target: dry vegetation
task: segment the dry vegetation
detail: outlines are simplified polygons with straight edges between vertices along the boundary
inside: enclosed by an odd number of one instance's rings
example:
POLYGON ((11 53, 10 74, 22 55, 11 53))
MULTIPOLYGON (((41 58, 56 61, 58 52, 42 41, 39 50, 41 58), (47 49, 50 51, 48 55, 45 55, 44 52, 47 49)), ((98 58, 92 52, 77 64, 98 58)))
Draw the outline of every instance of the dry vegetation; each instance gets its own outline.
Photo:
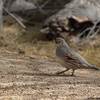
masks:
MULTIPOLYGON (((54 58, 55 56, 55 48, 56 46, 54 41, 48 42, 50 41, 45 41, 41 40, 44 38, 41 39, 42 35, 40 34, 39 33, 39 32, 37 28, 33 28, 34 32, 29 32, 25 33, 23 29, 22 31, 18 26, 19 25, 11 25, 10 27, 8 26, 5 27, 4 32, 5 33, 1 34, 1 37, 3 37, 0 42, 4 45, 5 49, 7 49, 9 51, 16 52, 20 52, 17 50, 21 50, 24 51, 26 56, 39 56, 43 58, 54 58)), ((100 36, 96 36, 98 37, 94 37, 96 38, 89 41, 91 42, 85 41, 87 42, 81 45, 80 45, 73 43, 69 43, 72 44, 72 48, 76 49, 76 51, 80 52, 80 54, 84 57, 90 62, 97 65, 98 66, 100 66, 100 52, 99 54, 100 50, 100 36)), ((2 45, 1 47, 3 47, 2 45)))
MULTIPOLYGON (((14 19, 10 16, 6 16, 6 13, 4 12, 5 17, 4 18, 4 25, 3 29, 4 29, 0 34, 0 100, 100 100, 100 71, 87 69, 80 69, 76 70, 75 75, 76 76, 70 76, 70 74, 71 70, 60 75, 55 74, 56 72, 61 71, 65 69, 58 61, 57 63, 55 52, 56 46, 55 41, 48 41, 46 40, 44 35, 39 32, 39 28, 40 30, 42 25, 42 22, 36 22, 39 21, 43 21, 47 16, 47 20, 51 19, 55 16, 48 16, 55 13, 56 11, 57 15, 60 15, 69 16, 70 12, 74 13, 74 10, 76 14, 75 15, 83 13, 82 15, 85 15, 84 8, 86 12, 86 15, 89 15, 90 17, 99 18, 99 1, 95 2, 95 0, 90 0, 88 3, 87 0, 76 0, 67 6, 68 1, 72 1, 70 0, 55 0, 53 3, 53 0, 37 0, 33 0, 36 7, 33 12, 24 10, 24 7, 27 9, 27 6, 26 6, 22 7, 22 12, 21 14, 18 10, 20 16, 23 18, 21 19, 16 16, 18 19, 23 20, 22 22, 27 26, 26 30, 22 29, 14 19), (44 3, 46 1, 48 2, 45 6, 44 3), (42 2, 44 6, 41 10, 42 4, 42 2), (93 11, 93 13, 91 13, 91 8, 93 11), (96 7, 94 3, 98 3, 96 5, 96 7), (84 4, 88 4, 86 5, 84 7, 84 4), (71 9, 73 8, 77 8, 75 9, 71 9), (39 3, 35 2, 38 1, 39 3), (82 8, 83 10, 80 9, 82 8), (59 10, 62 9, 61 11, 59 10), (67 13, 64 12, 69 12, 67 13)), ((80 44, 76 42, 75 38, 74 36, 71 40, 67 39, 66 39, 71 47, 81 54, 83 57, 87 59, 90 63, 95 64, 99 67, 100 67, 100 37, 99 35, 93 39, 89 41, 86 40, 80 44)), ((8 6, 8 9, 10 12, 9 8, 12 7, 11 1, 13 4, 15 0, 5 0, 5 2, 3 9, 7 8, 6 5, 8 6)), ((20 0, 22 1, 20 5, 24 5, 25 0, 20 0)), ((29 6, 29 1, 31 6, 31 0, 27 0, 29 6)), ((18 5, 18 8, 14 6, 17 11, 19 7, 18 5)), ((11 14, 18 14, 15 12, 11 14)), ((13 8, 10 10, 14 10, 13 8)))

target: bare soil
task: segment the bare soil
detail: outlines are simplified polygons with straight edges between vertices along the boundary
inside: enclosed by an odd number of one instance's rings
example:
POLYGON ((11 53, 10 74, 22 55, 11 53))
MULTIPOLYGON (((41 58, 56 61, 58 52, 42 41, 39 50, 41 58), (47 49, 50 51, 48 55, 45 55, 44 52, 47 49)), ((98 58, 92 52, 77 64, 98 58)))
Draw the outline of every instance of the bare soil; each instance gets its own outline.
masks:
POLYGON ((56 72, 64 69, 60 64, 56 62, 52 59, 43 59, 39 57, 31 56, 33 57, 26 57, 22 55, 15 53, 6 52, 2 51, 2 52, 0 55, 0 100, 100 100, 100 73, 99 71, 89 70, 77 70, 76 72, 76 76, 74 77, 69 76, 70 72, 70 71, 65 73, 64 75, 55 75, 56 72))

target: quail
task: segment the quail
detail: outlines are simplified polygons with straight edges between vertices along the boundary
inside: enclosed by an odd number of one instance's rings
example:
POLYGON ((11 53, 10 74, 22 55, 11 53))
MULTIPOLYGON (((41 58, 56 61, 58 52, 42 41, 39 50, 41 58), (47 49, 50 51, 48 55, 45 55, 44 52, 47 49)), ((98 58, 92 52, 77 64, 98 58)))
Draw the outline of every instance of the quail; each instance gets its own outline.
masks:
POLYGON ((55 73, 57 74, 61 74, 71 69, 72 69, 72 71, 71 75, 73 76, 75 72, 75 70, 80 69, 91 69, 100 70, 99 68, 94 65, 93 65, 88 62, 79 54, 71 48, 70 47, 68 44, 63 38, 59 37, 60 38, 56 38, 56 41, 55 39, 57 46, 56 51, 56 55, 59 59, 60 58, 61 63, 66 69, 66 70, 59 72, 55 73))

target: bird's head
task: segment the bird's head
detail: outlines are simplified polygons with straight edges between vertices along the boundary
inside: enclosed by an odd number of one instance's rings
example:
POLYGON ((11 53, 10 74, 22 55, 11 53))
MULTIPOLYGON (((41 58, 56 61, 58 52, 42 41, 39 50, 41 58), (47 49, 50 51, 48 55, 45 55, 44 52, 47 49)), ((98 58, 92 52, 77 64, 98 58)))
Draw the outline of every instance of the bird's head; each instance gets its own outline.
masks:
POLYGON ((60 45, 58 44, 62 44, 66 41, 62 38, 60 37, 55 39, 56 44, 60 45))
POLYGON ((60 37, 58 38, 56 38, 55 41, 58 47, 59 46, 64 46, 68 48, 70 48, 66 41, 65 42, 64 38, 60 37))

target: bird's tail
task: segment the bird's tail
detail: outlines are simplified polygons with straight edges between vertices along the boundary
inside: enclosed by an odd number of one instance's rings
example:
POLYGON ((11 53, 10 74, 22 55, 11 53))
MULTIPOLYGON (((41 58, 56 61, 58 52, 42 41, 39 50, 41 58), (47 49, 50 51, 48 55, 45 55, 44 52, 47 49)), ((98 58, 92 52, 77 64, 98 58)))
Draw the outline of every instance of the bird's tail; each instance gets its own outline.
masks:
POLYGON ((100 67, 98 67, 95 65, 91 65, 91 69, 97 70, 100 71, 100 67))

